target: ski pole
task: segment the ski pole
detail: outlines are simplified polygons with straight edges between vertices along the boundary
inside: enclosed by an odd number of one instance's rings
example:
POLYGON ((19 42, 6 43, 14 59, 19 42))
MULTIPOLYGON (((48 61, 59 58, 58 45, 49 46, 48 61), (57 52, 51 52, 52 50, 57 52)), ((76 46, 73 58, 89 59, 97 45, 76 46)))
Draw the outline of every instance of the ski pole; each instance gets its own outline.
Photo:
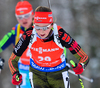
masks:
MULTIPOLYGON (((92 83, 93 81, 93 79, 88 78, 82 75, 80 75, 80 77, 92 83)), ((67 71, 73 74, 73 75, 77 76, 74 71, 70 70, 67 71)))
POLYGON ((1 74, 1 70, 0 68, 0 72, 1 74))
POLYGON ((50 0, 48 0, 48 5, 51 10, 51 7, 50 0))
MULTIPOLYGON (((79 81, 81 85, 82 88, 84 88, 84 85, 82 80, 79 74, 78 75, 79 81)), ((70 62, 75 68, 76 65, 75 64, 71 59, 70 62)))
MULTIPOLYGON (((93 81, 94 80, 87 77, 80 74, 80 77, 92 83, 93 81)), ((68 71, 69 72, 74 75, 77 76, 79 75, 76 75, 74 71, 70 70, 70 64, 66 63, 66 66, 69 68, 68 71)))

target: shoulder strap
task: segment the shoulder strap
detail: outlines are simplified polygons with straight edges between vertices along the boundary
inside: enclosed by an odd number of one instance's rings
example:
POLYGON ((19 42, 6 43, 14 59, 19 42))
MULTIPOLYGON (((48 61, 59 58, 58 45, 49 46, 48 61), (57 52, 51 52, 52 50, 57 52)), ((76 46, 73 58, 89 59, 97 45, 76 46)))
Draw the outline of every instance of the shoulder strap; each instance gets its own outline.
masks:
POLYGON ((53 29, 54 33, 54 41, 60 48, 64 49, 64 48, 61 44, 60 39, 59 41, 59 36, 57 26, 58 25, 54 23, 53 25, 54 31, 53 29))
POLYGON ((16 32, 16 36, 15 45, 17 44, 19 40, 20 28, 20 24, 18 24, 16 30, 15 28, 16 32))
MULTIPOLYGON (((36 40, 36 31, 34 27, 33 29, 30 40, 29 45, 29 51, 32 45, 36 40)), ((30 54, 30 59, 31 57, 31 52, 30 54)))

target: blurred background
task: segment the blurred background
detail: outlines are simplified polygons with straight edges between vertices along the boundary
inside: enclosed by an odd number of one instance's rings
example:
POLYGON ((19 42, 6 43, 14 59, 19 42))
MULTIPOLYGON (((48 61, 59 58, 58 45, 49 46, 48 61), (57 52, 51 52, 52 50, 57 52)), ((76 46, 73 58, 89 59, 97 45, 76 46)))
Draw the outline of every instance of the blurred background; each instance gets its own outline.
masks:
MULTIPOLYGON (((51 10, 52 8, 54 18, 58 20, 57 21, 56 23, 64 28, 76 41, 80 44, 83 49, 88 55, 90 59, 90 61, 84 72, 81 74, 83 75, 94 80, 94 82, 92 83, 83 79, 82 78, 85 88, 100 88, 100 66, 100 27, 100 0, 50 0, 51 6, 51 10)), ((0 0, 0 41, 6 33, 10 31, 12 27, 14 27, 17 23, 17 21, 15 17, 15 7, 18 1, 21 1, 19 0, 0 0)), ((1 57, 5 59, 5 61, 4 68, 0 74, 0 88, 15 88, 15 87, 11 82, 11 76, 12 78, 8 65, 8 60, 11 54, 13 49, 12 45, 10 45, 9 48, 8 48, 1 53, 0 54, 1 57)), ((78 77, 70 73, 69 73, 71 88, 81 88, 78 78, 78 77)), ((29 1, 31 3, 34 9, 34 11, 36 7, 40 5, 41 6, 48 6, 48 0, 26 0, 29 1)), ((78 62, 78 60, 67 50, 68 63, 71 60, 75 61, 73 62, 78 62)))

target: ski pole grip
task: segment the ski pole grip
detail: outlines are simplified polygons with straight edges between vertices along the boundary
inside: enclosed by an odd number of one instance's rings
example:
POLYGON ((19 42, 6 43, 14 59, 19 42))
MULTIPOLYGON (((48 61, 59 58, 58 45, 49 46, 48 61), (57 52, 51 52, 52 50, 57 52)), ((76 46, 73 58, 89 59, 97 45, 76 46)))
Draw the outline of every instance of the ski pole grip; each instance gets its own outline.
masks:
POLYGON ((70 63, 75 67, 76 66, 73 60, 70 60, 70 63))

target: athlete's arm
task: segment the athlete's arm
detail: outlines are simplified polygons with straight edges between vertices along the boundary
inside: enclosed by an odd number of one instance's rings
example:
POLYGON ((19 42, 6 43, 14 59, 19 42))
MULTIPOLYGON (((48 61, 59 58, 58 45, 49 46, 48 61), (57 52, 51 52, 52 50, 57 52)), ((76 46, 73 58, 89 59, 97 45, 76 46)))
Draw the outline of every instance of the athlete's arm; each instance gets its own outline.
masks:
POLYGON ((33 27, 32 29, 32 27, 28 29, 26 29, 28 30, 24 33, 15 47, 11 56, 9 59, 9 62, 8 62, 11 73, 14 74, 17 70, 18 72, 18 61, 21 56, 23 53, 27 48, 29 44, 30 39, 33 27))
POLYGON ((15 40, 15 30, 13 29, 5 35, 0 41, 0 53, 4 50, 11 44, 13 43, 14 46, 15 40))
POLYGON ((61 30, 60 28, 58 32, 59 34, 59 38, 61 42, 62 45, 70 50, 70 51, 79 61, 79 63, 84 63, 85 66, 88 64, 89 60, 88 56, 82 49, 78 43, 66 32, 61 28, 61 30))

